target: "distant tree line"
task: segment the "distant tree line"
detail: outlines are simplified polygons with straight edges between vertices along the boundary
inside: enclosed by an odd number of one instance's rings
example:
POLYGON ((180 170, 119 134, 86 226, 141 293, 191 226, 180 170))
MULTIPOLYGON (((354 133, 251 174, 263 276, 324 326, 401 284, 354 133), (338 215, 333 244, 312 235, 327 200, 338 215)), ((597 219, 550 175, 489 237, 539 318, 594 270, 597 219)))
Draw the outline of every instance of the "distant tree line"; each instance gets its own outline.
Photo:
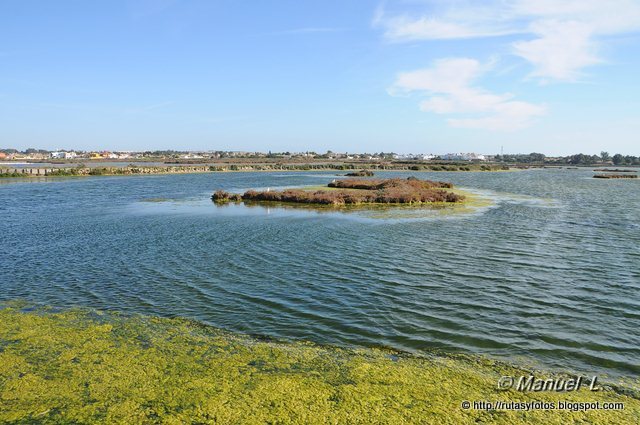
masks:
POLYGON ((543 153, 531 153, 529 154, 514 154, 496 155, 494 159, 498 162, 523 163, 535 163, 539 162, 541 163, 545 161, 546 157, 543 153))
POLYGON ((615 165, 640 165, 640 157, 628 155, 616 154, 611 156, 608 152, 604 151, 597 155, 590 155, 581 153, 557 158, 549 158, 540 153, 520 154, 515 154, 495 155, 495 162, 520 163, 547 163, 577 165, 596 165, 605 163, 607 164, 611 163, 615 165))
POLYGON ((640 158, 636 156, 617 154, 610 156, 608 152, 603 151, 600 155, 575 154, 564 158, 567 164, 578 165, 592 165, 602 163, 612 163, 615 165, 640 165, 640 158))

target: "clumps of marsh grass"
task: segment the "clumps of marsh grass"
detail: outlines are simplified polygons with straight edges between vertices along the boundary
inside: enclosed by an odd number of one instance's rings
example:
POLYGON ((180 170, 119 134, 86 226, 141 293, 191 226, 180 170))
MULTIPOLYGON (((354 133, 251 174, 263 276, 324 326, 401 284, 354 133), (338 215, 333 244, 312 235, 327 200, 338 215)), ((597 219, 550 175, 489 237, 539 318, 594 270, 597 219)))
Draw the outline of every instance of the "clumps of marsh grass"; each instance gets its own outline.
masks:
POLYGON ((407 179, 372 179, 368 180, 356 179, 337 180, 329 183, 326 190, 313 190, 291 189, 280 191, 260 191, 250 190, 241 195, 228 193, 220 190, 215 192, 212 197, 214 202, 249 201, 284 202, 338 206, 372 204, 421 204, 444 203, 456 203, 464 200, 464 196, 446 190, 454 187, 451 183, 438 181, 420 180, 412 176, 407 179))
POLYGON ((222 203, 229 202, 238 202, 242 200, 242 196, 238 194, 233 194, 222 190, 218 190, 213 193, 213 194, 211 198, 214 202, 222 203))
POLYGON ((374 175, 373 171, 367 170, 359 170, 359 171, 347 173, 345 176, 350 177, 370 177, 374 176, 374 175))
POLYGON ((421 423, 466 424, 484 423, 499 424, 635 424, 640 414, 640 400, 608 389, 598 391, 522 393, 514 390, 500 391, 496 384, 502 375, 515 376, 529 373, 520 369, 485 359, 460 355, 445 357, 418 357, 387 350, 366 349, 352 350, 309 344, 259 340, 211 328, 186 320, 123 315, 75 309, 59 311, 5 306, 0 311, 0 423, 105 423, 328 424, 416 424, 421 423), (475 400, 531 401, 624 402, 624 410, 556 411, 463 410, 462 402, 475 400))
POLYGON ((282 191, 261 191, 249 190, 242 195, 242 200, 247 201, 287 202, 298 203, 328 205, 337 205, 354 204, 366 202, 366 198, 358 197, 352 194, 324 190, 308 191, 296 189, 289 189, 282 191))
POLYGON ((387 179, 371 179, 367 180, 355 179, 336 180, 328 184, 328 187, 343 188, 370 190, 379 190, 393 188, 412 189, 417 190, 422 189, 445 188, 453 188, 453 184, 448 182, 421 180, 412 176, 406 179, 395 178, 387 179))

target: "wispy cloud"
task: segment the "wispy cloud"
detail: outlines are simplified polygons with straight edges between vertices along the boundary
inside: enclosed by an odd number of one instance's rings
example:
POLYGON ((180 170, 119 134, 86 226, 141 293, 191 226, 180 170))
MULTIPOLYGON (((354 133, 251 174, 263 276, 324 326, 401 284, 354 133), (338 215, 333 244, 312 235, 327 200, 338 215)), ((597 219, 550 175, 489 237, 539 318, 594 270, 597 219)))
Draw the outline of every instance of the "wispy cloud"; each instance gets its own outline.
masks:
POLYGON ((415 17, 408 14, 390 16, 379 10, 374 16, 373 23, 374 27, 383 27, 385 39, 394 42, 402 42, 420 40, 459 39, 490 37, 502 36, 517 33, 523 31, 503 23, 497 26, 495 22, 488 22, 482 23, 459 21, 450 17, 422 16, 415 17))
POLYGON ((301 27, 303 28, 298 28, 279 31, 272 32, 271 34, 303 34, 324 33, 332 33, 343 32, 347 30, 345 28, 331 27, 301 27))
POLYGON ((593 30, 590 26, 583 23, 574 21, 561 23, 543 21, 533 24, 532 30, 538 37, 528 41, 519 41, 512 44, 513 52, 533 65, 533 70, 529 75, 533 77, 538 77, 544 80, 575 81, 579 79, 581 75, 580 71, 586 67, 597 64, 603 61, 597 54, 597 45, 593 38, 593 30))
POLYGON ((175 102, 171 101, 163 101, 165 102, 156 103, 144 106, 133 108, 129 108, 124 111, 125 113, 132 114, 148 112, 154 110, 167 107, 173 104, 175 102))
POLYGON ((633 0, 565 0, 560 2, 556 0, 495 0, 481 3, 466 1, 449 2, 429 1, 426 12, 417 14, 391 13, 379 6, 373 17, 373 26, 383 29, 385 38, 393 43, 420 40, 464 39, 503 36, 507 35, 521 39, 507 42, 513 54, 526 60, 533 68, 529 76, 545 80, 570 81, 578 80, 584 68, 603 62, 598 49, 608 36, 640 31, 640 2, 633 0))
POLYGON ((476 60, 467 58, 449 58, 436 61, 432 67, 398 74, 397 79, 389 91, 391 95, 418 93, 427 98, 420 103, 420 110, 440 114, 464 114, 464 117, 447 119, 449 124, 454 127, 474 128, 498 131, 514 131, 529 126, 535 117, 543 115, 546 109, 543 105, 514 100, 514 94, 496 94, 473 85, 476 80, 491 67, 476 60))

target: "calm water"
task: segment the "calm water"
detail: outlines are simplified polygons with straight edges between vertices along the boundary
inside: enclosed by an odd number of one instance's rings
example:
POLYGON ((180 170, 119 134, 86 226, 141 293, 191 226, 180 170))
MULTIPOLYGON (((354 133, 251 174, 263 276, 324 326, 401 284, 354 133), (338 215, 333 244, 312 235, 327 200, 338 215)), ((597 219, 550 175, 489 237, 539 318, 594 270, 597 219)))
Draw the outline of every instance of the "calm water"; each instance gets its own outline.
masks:
POLYGON ((21 299, 56 306, 78 305, 165 316, 184 316, 235 331, 343 345, 384 345, 412 351, 436 349, 481 353, 547 368, 633 377, 640 377, 640 181, 593 180, 591 170, 540 170, 508 173, 414 173, 421 178, 447 180, 482 193, 493 201, 493 206, 451 215, 445 211, 352 213, 240 206, 217 207, 207 199, 214 189, 241 190, 253 187, 276 187, 325 184, 336 176, 331 173, 240 173, 0 181, 0 300, 21 299))

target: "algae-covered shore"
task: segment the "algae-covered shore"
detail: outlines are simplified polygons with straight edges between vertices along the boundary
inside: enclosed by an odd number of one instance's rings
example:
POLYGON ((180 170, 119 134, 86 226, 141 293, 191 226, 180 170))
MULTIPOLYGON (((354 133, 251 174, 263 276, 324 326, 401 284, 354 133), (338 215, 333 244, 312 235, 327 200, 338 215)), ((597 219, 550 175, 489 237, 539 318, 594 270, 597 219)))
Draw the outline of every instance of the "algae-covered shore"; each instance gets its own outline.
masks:
POLYGON ((61 311, 12 303, 0 309, 0 423, 138 423, 303 424, 380 423, 395 424, 536 423, 555 424, 578 423, 613 424, 639 423, 640 401, 633 392, 624 393, 610 389, 594 392, 585 389, 575 392, 536 392, 500 391, 496 384, 502 375, 516 376, 529 373, 515 367, 481 358, 461 355, 420 357, 385 350, 369 349, 352 350, 308 344, 271 341, 233 334, 183 319, 166 319, 75 309, 61 311), (500 401, 513 402, 624 402, 623 410, 491 410, 462 407, 464 401, 500 401))

